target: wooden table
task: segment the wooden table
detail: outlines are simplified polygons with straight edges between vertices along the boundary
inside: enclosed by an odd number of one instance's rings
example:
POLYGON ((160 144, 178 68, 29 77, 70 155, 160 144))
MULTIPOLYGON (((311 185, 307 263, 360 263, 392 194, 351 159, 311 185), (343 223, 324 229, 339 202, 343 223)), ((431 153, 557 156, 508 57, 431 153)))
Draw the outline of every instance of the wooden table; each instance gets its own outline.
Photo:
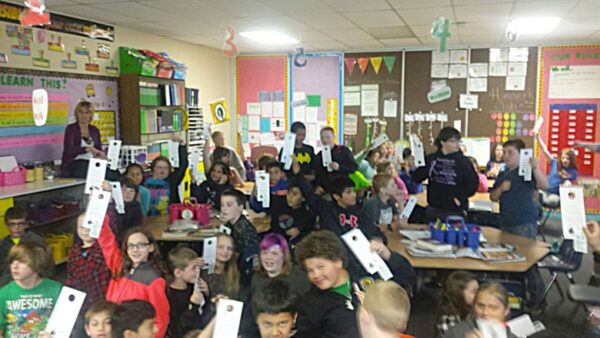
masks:
MULTIPOLYGON (((146 227, 149 228, 157 241, 202 241, 204 238, 187 236, 163 238, 163 232, 169 228, 170 224, 169 225, 168 215, 162 215, 158 216, 146 217, 146 227)), ((248 209, 249 218, 256 228, 258 233, 266 232, 270 230, 270 217, 263 214, 258 214, 248 209)), ((226 223, 216 218, 211 218, 209 225, 212 227, 217 228, 224 223, 226 223)))
POLYGON ((245 181, 242 187, 236 186, 235 188, 243 192, 245 195, 250 196, 254 188, 255 184, 255 182, 251 181, 247 181, 246 183, 245 181))
MULTIPOLYGON (((432 258, 414 257, 409 254, 405 244, 401 243, 403 236, 397 232, 393 233, 382 228, 388 237, 388 247, 406 257, 413 267, 422 269, 443 270, 463 270, 519 273, 524 272, 530 268, 535 264, 549 252, 549 245, 543 242, 530 240, 526 238, 510 234, 494 228, 488 227, 482 227, 482 232, 490 244, 504 243, 513 245, 517 251, 526 257, 526 261, 522 262, 508 263, 489 263, 481 260, 470 258, 432 258)), ((421 229, 426 229, 427 225, 420 225, 421 229)))

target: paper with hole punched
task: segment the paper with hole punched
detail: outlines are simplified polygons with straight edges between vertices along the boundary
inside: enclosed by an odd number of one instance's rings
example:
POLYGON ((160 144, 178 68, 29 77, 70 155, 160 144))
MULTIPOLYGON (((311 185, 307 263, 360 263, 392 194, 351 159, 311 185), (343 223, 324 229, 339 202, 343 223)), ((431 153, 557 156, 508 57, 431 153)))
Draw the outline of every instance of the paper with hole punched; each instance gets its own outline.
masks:
POLYGON ((495 320, 490 320, 476 319, 477 325, 478 328, 484 338, 507 338, 507 331, 503 323, 499 321, 495 320))
POLYGON ((525 148, 527 149, 521 149, 520 153, 519 164, 519 175, 524 177, 525 182, 526 181, 531 181, 532 175, 532 168, 530 162, 531 157, 532 159, 533 153, 533 149, 529 148, 525 148))
POLYGON ((214 269, 216 264, 217 239, 218 237, 212 237, 204 239, 203 244, 203 253, 202 257, 207 264, 206 268, 208 269, 208 273, 210 274, 214 273, 214 269))
POLYGON ((384 260, 376 253, 372 251, 369 241, 359 229, 354 229, 341 236, 344 241, 364 268, 370 274, 378 273, 383 280, 390 280, 393 276, 384 260))
POLYGON ((284 139, 284 143, 282 148, 281 161, 284 165, 284 170, 290 170, 292 163, 292 156, 294 153, 296 134, 294 133, 286 133, 284 139))
POLYGON ((96 188, 100 189, 105 177, 108 162, 105 160, 93 158, 89 160, 88 169, 86 179, 85 189, 84 192, 89 195, 92 189, 96 188))
POLYGON ((326 167, 328 172, 330 172, 333 170, 330 168, 330 164, 332 161, 331 148, 332 147, 328 145, 324 145, 322 149, 322 164, 325 168, 326 167))
POLYGON ((168 141, 168 145, 169 161, 170 161, 172 166, 178 168, 179 166, 179 143, 171 140, 168 141))
POLYGON ((379 147, 389 140, 388 136, 385 134, 381 134, 371 142, 371 149, 375 149, 379 147))
POLYGON ((506 323, 510 330, 513 334, 519 337, 527 337, 532 335, 538 332, 545 330, 545 326, 539 321, 533 322, 531 318, 528 314, 525 314, 510 320, 506 323))
POLYGON ((243 302, 227 299, 220 299, 217 305, 216 320, 212 338, 237 338, 239 329, 243 306, 243 302))
POLYGON ((200 183, 200 173, 199 166, 200 168, 201 149, 198 147, 194 147, 190 149, 190 153, 188 159, 189 166, 190 170, 190 172, 194 181, 198 184, 200 183))
POLYGON ((63 286, 53 309, 52 313, 49 318, 44 331, 54 338, 69 338, 86 296, 86 293, 66 286, 63 286))
POLYGON ((417 135, 411 134, 409 137, 411 147, 414 158, 414 162, 416 167, 422 167, 426 165, 425 160, 424 149, 423 145, 421 141, 417 135))
POLYGON ((563 238, 568 239, 577 240, 579 234, 583 234, 583 228, 586 227, 586 218, 584 200, 584 192, 582 186, 559 186, 561 218, 563 229, 563 238))
POLYGON ((90 229, 90 233, 89 236, 93 238, 98 238, 102 227, 107 210, 111 197, 111 193, 100 189, 93 189, 84 218, 83 227, 90 229))
POLYGON ((118 170, 119 164, 119 158, 122 140, 113 140, 109 142, 109 147, 107 153, 107 161, 108 159, 110 169, 114 170, 118 170))
POLYGON ((417 203, 417 197, 415 196, 411 196, 404 207, 402 212, 401 214, 401 218, 409 219, 409 218, 413 211, 417 203))
POLYGON ((257 201, 262 202, 262 207, 267 209, 270 205, 270 193, 269 178, 269 174, 263 170, 256 171, 256 175, 255 182, 256 180, 257 197, 257 201))
POLYGON ((115 203, 115 207, 116 211, 120 214, 124 214, 125 210, 124 201, 121 188, 121 183, 117 181, 113 182, 110 182, 112 189, 112 197, 115 203))

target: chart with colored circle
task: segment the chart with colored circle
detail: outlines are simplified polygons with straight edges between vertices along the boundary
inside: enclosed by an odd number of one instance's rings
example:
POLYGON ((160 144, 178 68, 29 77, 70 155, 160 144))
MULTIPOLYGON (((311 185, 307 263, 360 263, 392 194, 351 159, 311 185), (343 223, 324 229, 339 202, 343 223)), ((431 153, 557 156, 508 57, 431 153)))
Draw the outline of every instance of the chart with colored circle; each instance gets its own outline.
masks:
POLYGON ((501 143, 507 141, 512 138, 527 137, 533 136, 533 128, 536 118, 534 112, 492 112, 490 115, 491 120, 495 122, 496 128, 495 134, 490 136, 491 142, 501 143))

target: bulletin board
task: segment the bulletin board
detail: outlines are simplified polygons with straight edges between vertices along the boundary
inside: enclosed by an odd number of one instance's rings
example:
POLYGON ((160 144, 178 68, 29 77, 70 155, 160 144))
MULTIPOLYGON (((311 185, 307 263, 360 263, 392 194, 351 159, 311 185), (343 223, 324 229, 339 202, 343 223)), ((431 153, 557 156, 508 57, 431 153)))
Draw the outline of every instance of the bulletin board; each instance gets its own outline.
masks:
MULTIPOLYGON (((355 53, 345 54, 345 69, 344 86, 345 90, 344 95, 349 100, 344 100, 343 114, 351 114, 357 116, 356 123, 356 128, 349 128, 345 129, 345 142, 356 152, 362 150, 373 138, 376 131, 379 135, 383 129, 391 141, 400 140, 400 131, 401 119, 400 112, 403 52, 387 52, 385 53, 355 53), (378 93, 377 116, 363 116, 360 98, 360 90, 362 85, 377 85, 378 93), (356 133, 350 132, 351 129, 356 129, 356 133), (385 121, 385 127, 381 122, 385 121)), ((368 113, 365 115, 373 115, 368 113)))
POLYGON ((82 75, 7 68, 0 68, 0 156, 11 155, 16 156, 18 162, 41 161, 51 161, 60 159, 62 155, 64 132, 67 124, 74 122, 74 109, 78 102, 84 100, 92 102, 96 112, 92 123, 100 128, 101 133, 104 138, 118 137, 118 121, 114 112, 118 111, 118 103, 117 82, 115 78, 82 75), (43 126, 35 126, 32 113, 31 94, 33 89, 42 88, 47 90, 49 98, 49 109, 47 123, 43 126))
MULTIPOLYGON (((541 136, 546 142, 551 153, 555 154, 565 146, 571 146, 574 140, 580 140, 590 142, 600 142, 600 136, 598 107, 600 106, 600 45, 590 45, 588 46, 562 46, 542 47, 539 60, 540 74, 540 83, 538 97, 537 114, 542 116, 545 122, 540 131, 541 136)), ((576 148, 579 171, 581 176, 600 177, 600 157, 588 150, 581 148, 576 148)), ((600 213, 600 197, 596 194, 585 194, 586 211, 600 213)), ((547 163, 542 163, 542 169, 548 170, 547 163)))
POLYGON ((339 142, 342 142, 343 117, 339 115, 341 110, 341 96, 343 80, 343 55, 339 53, 315 53, 305 55, 306 64, 301 67, 295 65, 293 61, 294 55, 289 55, 290 73, 290 86, 289 95, 293 98, 290 119, 294 121, 298 120, 304 122, 307 126, 307 136, 306 143, 316 146, 320 145, 319 132, 322 127, 328 125, 334 128, 339 142))
POLYGON ((284 134, 288 127, 288 60, 287 55, 274 55, 272 56, 238 56, 236 62, 236 112, 238 127, 245 153, 249 156, 252 148, 261 145, 268 145, 281 146, 284 134))

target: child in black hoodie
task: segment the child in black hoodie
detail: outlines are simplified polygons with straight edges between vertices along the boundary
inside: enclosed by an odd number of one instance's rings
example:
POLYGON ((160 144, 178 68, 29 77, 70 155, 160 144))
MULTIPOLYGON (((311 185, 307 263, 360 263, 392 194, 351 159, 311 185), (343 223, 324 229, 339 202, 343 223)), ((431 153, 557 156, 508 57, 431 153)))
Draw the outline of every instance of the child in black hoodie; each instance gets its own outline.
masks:
POLYGON ((411 175, 414 181, 421 182, 428 177, 427 196, 428 207, 426 216, 432 221, 438 218, 443 220, 452 215, 466 216, 468 208, 468 198, 477 192, 479 180, 471 162, 460 150, 460 143, 461 135, 459 131, 451 127, 444 127, 434 142, 438 149, 435 153, 426 156, 426 166, 418 169, 411 175))
POLYGON ((320 131, 320 136, 323 146, 327 145, 331 147, 331 157, 332 161, 329 166, 329 168, 323 166, 323 151, 319 152, 313 161, 313 167, 315 174, 315 192, 320 195, 325 192, 331 192, 332 185, 331 183, 334 178, 340 176, 345 176, 345 177, 358 170, 358 166, 354 159, 352 152, 346 147, 342 145, 336 145, 334 142, 335 136, 333 128, 329 127, 325 127, 320 131))
POLYGON ((199 185, 193 184, 191 188, 191 196, 196 197, 199 203, 210 203, 215 210, 220 210, 220 201, 222 192, 234 188, 229 181, 230 169, 228 165, 220 161, 215 161, 209 171, 209 174, 206 180, 199 185))

